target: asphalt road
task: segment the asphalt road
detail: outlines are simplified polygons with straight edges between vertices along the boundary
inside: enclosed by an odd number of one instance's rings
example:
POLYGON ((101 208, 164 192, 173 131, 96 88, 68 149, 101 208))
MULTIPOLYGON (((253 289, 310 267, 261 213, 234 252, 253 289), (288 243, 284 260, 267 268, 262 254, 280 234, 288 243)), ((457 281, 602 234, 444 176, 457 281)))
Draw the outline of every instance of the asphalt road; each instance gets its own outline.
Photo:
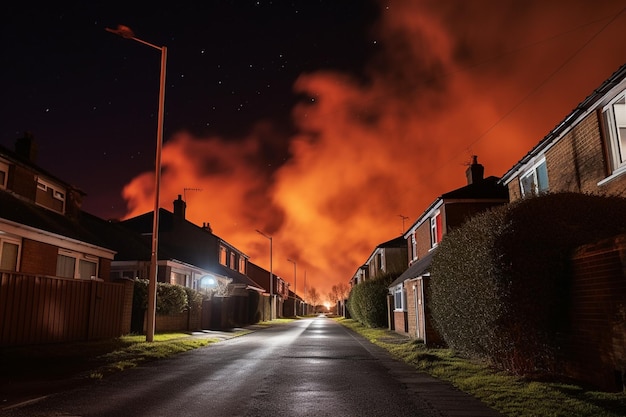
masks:
POLYGON ((404 368, 413 375, 415 371, 392 359, 382 350, 330 319, 320 318, 300 320, 255 332, 122 372, 85 386, 2 412, 3 416, 13 417, 22 416, 36 417, 61 416, 69 417, 106 416, 158 417, 163 416, 356 416, 444 416, 429 403, 409 389, 402 377, 404 368))

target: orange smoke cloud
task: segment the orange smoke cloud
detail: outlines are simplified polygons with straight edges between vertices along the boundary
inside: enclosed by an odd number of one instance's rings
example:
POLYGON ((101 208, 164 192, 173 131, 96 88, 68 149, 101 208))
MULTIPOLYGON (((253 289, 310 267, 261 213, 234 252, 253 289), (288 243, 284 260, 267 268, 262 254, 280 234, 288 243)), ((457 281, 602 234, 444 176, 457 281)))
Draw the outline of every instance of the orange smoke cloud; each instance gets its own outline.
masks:
MULTIPOLYGON (((259 155, 263 137, 256 128, 247 137, 234 141, 218 137, 195 138, 183 132, 173 136, 163 148, 162 206, 171 210, 171 202, 188 187, 203 190, 186 192, 187 218, 197 224, 210 221, 215 233, 248 254, 255 263, 269 269, 267 241, 254 232, 257 228, 274 236, 274 271, 292 283, 293 267, 286 258, 297 260, 298 293, 303 296, 304 278, 324 296, 338 282, 346 283, 378 244, 401 234, 400 213, 414 221, 439 194, 464 185, 465 164, 475 153, 490 175, 501 176, 587 95, 625 61, 626 48, 619 33, 626 22, 624 15, 601 31, 620 10, 619 1, 598 5, 583 1, 561 3, 525 2, 510 9, 510 2, 435 2, 406 0, 381 6, 381 19, 375 31, 381 50, 361 78, 330 71, 302 74, 293 89, 309 98, 293 109, 293 120, 298 132, 290 141, 290 159, 270 172, 259 155)), ((123 191, 131 217, 152 210, 152 173, 136 177, 123 191)))

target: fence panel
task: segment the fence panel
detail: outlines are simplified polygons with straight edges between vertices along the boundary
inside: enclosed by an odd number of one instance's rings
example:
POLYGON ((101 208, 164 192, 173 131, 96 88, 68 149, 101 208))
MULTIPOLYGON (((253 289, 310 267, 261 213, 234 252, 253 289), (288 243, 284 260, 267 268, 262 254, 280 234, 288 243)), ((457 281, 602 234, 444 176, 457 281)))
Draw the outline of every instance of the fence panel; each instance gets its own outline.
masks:
POLYGON ((124 284, 87 280, 81 280, 43 276, 35 276, 9 272, 0 272, 0 346, 52 343, 116 337, 122 335, 122 330, 129 326, 123 326, 125 290, 124 284))

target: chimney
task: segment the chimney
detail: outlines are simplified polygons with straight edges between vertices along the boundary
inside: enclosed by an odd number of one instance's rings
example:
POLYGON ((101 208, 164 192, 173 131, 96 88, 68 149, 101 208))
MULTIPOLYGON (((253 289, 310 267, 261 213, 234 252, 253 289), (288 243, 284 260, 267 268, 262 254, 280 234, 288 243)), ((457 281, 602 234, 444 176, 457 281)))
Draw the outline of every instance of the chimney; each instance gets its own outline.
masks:
POLYGON ((24 159, 33 163, 36 163, 37 155, 37 146, 35 142, 33 134, 30 132, 25 132, 23 137, 16 140, 15 147, 15 151, 18 156, 24 159))
POLYGON ((174 208, 174 217, 180 219, 184 220, 185 218, 186 204, 182 199, 182 195, 178 195, 178 199, 173 202, 174 208))
POLYGON ((473 154, 472 158, 472 162, 469 166, 466 171, 467 184, 470 185, 479 182, 483 180, 484 170, 484 166, 477 162, 477 156, 473 154))
POLYGON ((209 222, 203 222, 203 226, 202 227, 204 230, 210 232, 208 233, 212 233, 212 229, 209 222))

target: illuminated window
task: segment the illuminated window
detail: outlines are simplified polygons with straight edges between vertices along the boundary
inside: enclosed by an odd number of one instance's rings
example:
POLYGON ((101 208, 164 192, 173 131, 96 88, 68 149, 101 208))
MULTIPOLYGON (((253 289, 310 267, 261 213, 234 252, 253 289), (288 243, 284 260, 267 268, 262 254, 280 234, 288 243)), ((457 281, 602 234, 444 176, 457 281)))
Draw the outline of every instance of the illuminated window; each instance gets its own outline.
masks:
POLYGON ((609 139, 608 143, 609 147, 612 166, 613 171, 622 170, 626 170, 626 95, 623 91, 619 96, 614 99, 604 108, 603 113, 606 130, 609 139))
POLYGON ((19 241, 16 240, 0 239, 0 270, 17 271, 19 252, 20 246, 19 241))
POLYGON ((431 225, 431 246, 432 248, 436 247, 441 240, 443 232, 442 227, 442 221, 441 214, 439 211, 430 219, 431 225))
POLYGON ((221 246, 220 246, 219 250, 220 250, 219 256, 219 260, 220 264, 226 266, 227 264, 227 252, 225 247, 221 246))
POLYGON ((170 284, 184 286, 188 285, 187 284, 187 275, 182 273, 172 272, 171 271, 170 278, 170 284))
POLYGON ((547 169, 545 159, 543 159, 521 176, 520 181, 522 196, 535 196, 548 191, 549 186, 547 169))

